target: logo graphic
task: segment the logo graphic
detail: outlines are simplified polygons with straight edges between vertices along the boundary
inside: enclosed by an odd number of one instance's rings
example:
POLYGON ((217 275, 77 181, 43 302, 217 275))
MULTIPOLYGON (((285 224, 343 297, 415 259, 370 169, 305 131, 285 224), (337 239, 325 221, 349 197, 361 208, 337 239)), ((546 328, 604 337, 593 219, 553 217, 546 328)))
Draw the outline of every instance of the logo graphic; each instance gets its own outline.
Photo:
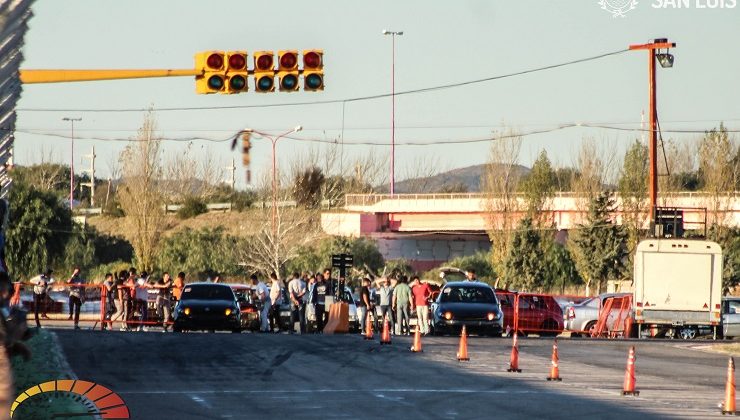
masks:
POLYGON ((626 13, 631 10, 635 9, 638 3, 637 0, 600 0, 598 4, 600 5, 602 9, 607 11, 613 14, 613 17, 620 17, 624 18, 626 13))
POLYGON ((11 407, 10 416, 19 415, 15 418, 32 418, 40 409, 44 416, 51 418, 104 419, 130 419, 130 414, 127 406, 120 396, 104 386, 91 382, 79 380, 56 380, 33 386, 22 393, 16 398, 11 407))

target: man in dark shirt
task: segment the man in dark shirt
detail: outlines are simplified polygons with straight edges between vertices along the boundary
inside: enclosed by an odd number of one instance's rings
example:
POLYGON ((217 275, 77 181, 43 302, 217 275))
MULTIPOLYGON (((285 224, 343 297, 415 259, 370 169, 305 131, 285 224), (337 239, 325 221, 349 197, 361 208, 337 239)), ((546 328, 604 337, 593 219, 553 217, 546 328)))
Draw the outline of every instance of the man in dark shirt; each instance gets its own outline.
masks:
POLYGON ((81 285, 85 283, 81 276, 79 268, 75 268, 71 277, 66 282, 69 286, 69 301, 70 321, 74 316, 74 328, 79 330, 79 318, 81 306, 85 295, 84 289, 81 285))
POLYGON ((316 300, 316 320, 318 332, 322 332, 325 324, 324 319, 326 315, 325 308, 326 296, 330 294, 330 288, 325 276, 321 276, 316 284, 315 288, 316 300))
POLYGON ((357 304, 357 311, 361 334, 365 331, 368 312, 371 310, 370 293, 369 289, 370 281, 367 277, 362 280, 362 285, 360 293, 360 298, 357 304))

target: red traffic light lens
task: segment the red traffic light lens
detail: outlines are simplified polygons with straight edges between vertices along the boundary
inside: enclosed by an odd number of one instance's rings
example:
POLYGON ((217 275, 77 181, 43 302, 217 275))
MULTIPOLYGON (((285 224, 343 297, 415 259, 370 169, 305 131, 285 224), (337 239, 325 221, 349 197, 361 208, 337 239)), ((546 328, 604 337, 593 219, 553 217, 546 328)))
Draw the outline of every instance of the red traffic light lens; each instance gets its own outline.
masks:
POLYGON ((206 62, 207 66, 213 69, 219 69, 223 67, 224 61, 223 56, 220 54, 215 53, 209 55, 206 62))
POLYGON ((273 57, 270 55, 260 55, 257 59, 256 64, 258 69, 261 70, 267 70, 272 68, 273 66, 273 57))
POLYGON ((280 66, 286 68, 292 68, 296 66, 297 62, 297 58, 296 54, 292 53, 284 53, 280 58, 280 66))
POLYGON ((304 55, 304 65, 305 67, 316 68, 321 66, 321 57, 318 53, 314 52, 309 52, 305 54, 304 55))
POLYGON ((246 66, 246 59, 244 55, 240 54, 235 54, 230 56, 228 60, 229 66, 230 69, 241 70, 245 68, 246 66))

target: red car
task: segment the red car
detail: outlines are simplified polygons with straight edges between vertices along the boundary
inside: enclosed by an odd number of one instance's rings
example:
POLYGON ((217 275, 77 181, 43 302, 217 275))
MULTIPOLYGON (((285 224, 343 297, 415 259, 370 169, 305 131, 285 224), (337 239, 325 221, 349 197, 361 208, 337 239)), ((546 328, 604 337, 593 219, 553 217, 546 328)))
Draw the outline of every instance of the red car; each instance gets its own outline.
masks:
POLYGON ((496 294, 500 301, 500 305, 504 315, 504 331, 508 334, 514 330, 514 302, 517 294, 519 298, 519 311, 518 330, 520 335, 525 335, 530 333, 534 333, 543 336, 556 336, 563 332, 564 328, 562 310, 560 306, 552 296, 546 295, 513 292, 505 290, 497 289, 496 294))
POLYGON ((251 287, 243 284, 231 284, 230 286, 236 297, 240 308, 241 316, 241 329, 244 331, 258 331, 260 327, 260 308, 257 304, 255 296, 251 287))

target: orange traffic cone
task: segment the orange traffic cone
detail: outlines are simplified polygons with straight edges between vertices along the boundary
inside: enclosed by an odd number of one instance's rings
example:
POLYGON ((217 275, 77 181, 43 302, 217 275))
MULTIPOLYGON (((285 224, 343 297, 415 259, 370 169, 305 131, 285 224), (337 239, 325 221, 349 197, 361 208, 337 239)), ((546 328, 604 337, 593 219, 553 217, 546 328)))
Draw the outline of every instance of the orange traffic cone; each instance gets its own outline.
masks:
POLYGON ((558 353, 557 340, 554 341, 553 348, 550 375, 546 379, 549 381, 562 381, 562 378, 559 377, 559 360, 558 353))
POLYGON ((733 415, 737 414, 736 410, 735 385, 735 369, 734 358, 730 357, 728 363, 725 400, 722 406, 722 410, 721 411, 723 415, 728 414, 733 415))
POLYGON ((639 395, 639 391, 635 391, 635 363, 636 357, 635 352, 635 348, 633 345, 630 349, 628 357, 626 370, 624 380, 622 395, 631 395, 635 396, 639 395))
POLYGON ((366 319, 366 333, 364 339, 367 340, 373 340, 373 334, 372 323, 370 317, 370 313, 368 312, 366 319))
POLYGON ((391 338, 389 328, 389 323, 388 318, 385 318, 383 325, 383 328, 381 336, 380 343, 381 345, 390 344, 391 344, 391 338))
POLYGON ((414 341, 412 346, 411 349, 412 352, 423 352, 422 347, 420 330, 418 324, 414 335, 414 341))
POLYGON ((463 324, 459 345, 459 349, 457 353, 457 361, 469 361, 468 353, 467 348, 467 339, 466 328, 463 324))
POLYGON ((517 340, 517 334, 518 333, 514 332, 513 339, 513 344, 511 353, 510 364, 510 368, 506 372, 514 372, 519 373, 523 372, 519 368, 518 362, 519 354, 517 340))

